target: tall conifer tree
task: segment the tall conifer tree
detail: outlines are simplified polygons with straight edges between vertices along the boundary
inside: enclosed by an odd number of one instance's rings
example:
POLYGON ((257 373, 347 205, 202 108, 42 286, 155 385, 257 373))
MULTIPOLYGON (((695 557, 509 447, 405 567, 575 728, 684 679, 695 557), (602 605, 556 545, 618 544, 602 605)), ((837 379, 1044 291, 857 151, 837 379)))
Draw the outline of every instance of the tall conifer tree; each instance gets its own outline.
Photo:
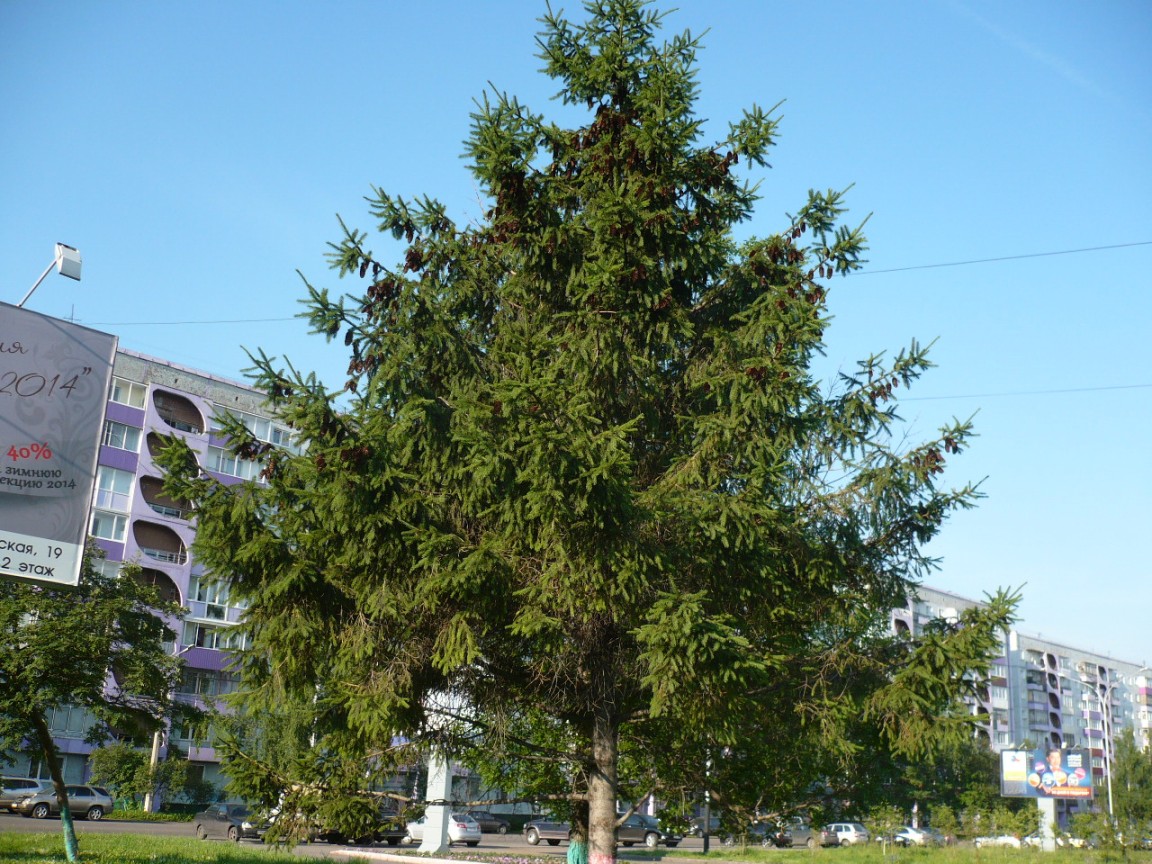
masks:
POLYGON ((716 143, 705 143, 694 109, 696 39, 685 33, 661 42, 662 14, 638 0, 589 0, 583 24, 546 13, 539 50, 564 103, 588 112, 585 126, 563 129, 503 93, 479 101, 465 153, 490 207, 479 224, 459 226, 438 202, 375 190, 370 202, 380 230, 403 246, 396 265, 370 248, 368 235, 348 228, 332 253, 339 275, 363 279, 363 292, 337 299, 308 284, 311 323, 351 352, 343 403, 315 381, 258 356, 256 378, 307 448, 300 456, 267 447, 234 425, 237 453, 265 460, 265 486, 225 486, 202 477, 177 446, 167 456, 174 492, 199 504, 196 554, 249 604, 246 677, 252 693, 285 691, 315 700, 317 731, 331 751, 381 752, 395 734, 453 741, 447 716, 486 728, 490 753, 515 748, 521 732, 568 764, 561 775, 587 807, 593 864, 613 860, 621 752, 640 765, 651 744, 698 749, 736 747, 751 728, 846 729, 864 710, 897 746, 919 748, 962 686, 963 672, 986 658, 1011 607, 1003 596, 923 655, 889 650, 884 660, 865 651, 928 562, 921 550, 952 510, 973 504, 977 490, 938 488, 946 457, 964 450, 971 429, 959 422, 915 447, 898 446, 896 396, 930 365, 922 347, 870 358, 828 391, 809 371, 827 325, 828 283, 857 267, 865 245, 860 229, 843 226, 843 194, 814 192, 774 235, 737 243, 732 229, 752 213, 757 191, 740 172, 763 168, 778 127, 772 113, 751 107, 716 143), (853 671, 872 671, 870 692, 852 690, 853 671), (433 695, 450 708, 430 719, 433 695))

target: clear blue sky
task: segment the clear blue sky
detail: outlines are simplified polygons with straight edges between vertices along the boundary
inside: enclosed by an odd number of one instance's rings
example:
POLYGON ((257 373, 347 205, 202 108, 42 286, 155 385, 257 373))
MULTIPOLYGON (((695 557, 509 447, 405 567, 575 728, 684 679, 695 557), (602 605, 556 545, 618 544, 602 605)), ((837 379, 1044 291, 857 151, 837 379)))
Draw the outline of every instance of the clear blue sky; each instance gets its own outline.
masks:
MULTIPOLYGON (((1149 519, 1152 482, 1152 5, 1144 0, 1105 2, 820 2, 681 0, 667 27, 702 33, 699 110, 716 137, 744 106, 783 103, 782 134, 750 233, 772 233, 810 188, 855 186, 850 199, 858 217, 871 213, 868 273, 834 282, 826 374, 871 353, 934 340, 937 368, 902 408, 914 438, 927 437, 944 419, 975 415, 980 437, 949 474, 954 482, 984 479, 985 502, 956 517, 930 550, 944 561, 927 583, 978 598, 999 586, 1025 586, 1020 630, 1137 662, 1152 661, 1149 519), (1122 244, 1121 248, 923 269, 910 268, 1122 244)), ((398 194, 438 196, 460 222, 478 216, 482 206, 460 156, 474 100, 490 85, 514 93, 536 110, 556 111, 554 83, 539 75, 534 43, 543 2, 122 2, 0 1, 0 297, 16 303, 51 259, 56 240, 79 247, 85 260, 81 284, 50 275, 28 307, 118 334, 122 346, 236 379, 247 364, 242 348, 263 348, 340 385, 345 356, 293 319, 302 290, 294 270, 340 291, 322 256, 337 233, 335 214, 371 230, 363 199, 372 183, 398 194)))

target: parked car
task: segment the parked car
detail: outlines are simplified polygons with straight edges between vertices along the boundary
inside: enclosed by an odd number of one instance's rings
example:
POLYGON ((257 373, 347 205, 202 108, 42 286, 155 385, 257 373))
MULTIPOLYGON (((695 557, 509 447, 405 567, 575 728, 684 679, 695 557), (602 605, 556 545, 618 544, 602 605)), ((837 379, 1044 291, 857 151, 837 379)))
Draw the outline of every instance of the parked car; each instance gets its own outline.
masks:
POLYGON ((777 831, 766 823, 760 822, 753 822, 744 827, 741 831, 724 833, 721 838, 721 844, 725 846, 777 846, 777 831))
POLYGON ((947 845, 947 839, 941 834, 933 829, 921 827, 904 826, 893 836, 893 842, 897 845, 906 847, 913 846, 942 846, 947 845))
POLYGON ((634 813, 625 820, 617 829, 617 841, 624 846, 632 846, 638 843, 642 843, 649 848, 654 848, 659 845, 664 845, 668 847, 676 847, 683 838, 680 834, 666 831, 660 827, 658 820, 654 817, 646 814, 634 813))
MULTIPOLYGON (((465 844, 471 847, 477 846, 481 840, 481 830, 479 824, 464 812, 452 813, 447 816, 447 829, 449 844, 465 844)), ((415 821, 407 823, 407 830, 405 840, 410 844, 423 842, 425 829, 429 817, 426 815, 415 821)))
POLYGON ((1016 848, 1021 848, 1022 842, 1020 838, 1014 835, 1008 834, 1002 834, 1000 835, 976 837, 973 841, 975 848, 997 847, 1016 848))
POLYGON ((365 833, 349 835, 345 831, 328 827, 322 827, 310 833, 310 839, 319 840, 329 843, 364 846, 377 842, 384 843, 391 846, 397 846, 407 838, 407 826, 393 807, 383 805, 378 812, 378 819, 365 833))
POLYGON ((837 845, 846 846, 858 844, 866 844, 870 838, 870 834, 863 824, 856 822, 835 822, 828 825, 827 830, 835 834, 838 840, 837 845))
POLYGON ((0 811, 10 810, 12 806, 22 799, 43 791, 51 785, 48 781, 42 781, 30 778, 6 777, 0 777, 0 811))
POLYGON ((836 845, 823 842, 828 838, 822 835, 827 834, 832 837, 832 833, 825 830, 816 830, 801 819, 797 819, 781 824, 775 835, 775 845, 780 848, 802 847, 813 848, 817 845, 836 845))
POLYGON ((820 828, 818 842, 823 847, 832 847, 840 845, 840 838, 838 834, 828 826, 820 828))
POLYGON ((509 820, 499 815, 487 811, 471 810, 466 813, 479 824, 482 833, 494 833, 503 835, 508 833, 510 826, 509 820))
POLYGON ((246 804, 221 802, 212 805, 207 809, 196 814, 192 820, 196 837, 202 840, 217 839, 224 839, 235 842, 245 839, 262 841, 268 827, 266 822, 255 817, 246 804))
MULTIPOLYGON (((100 787, 84 785, 69 785, 65 787, 70 811, 74 816, 80 816, 92 821, 98 820, 113 809, 113 800, 107 791, 100 787)), ((48 788, 22 798, 11 806, 11 810, 24 816, 42 819, 60 813, 60 804, 54 789, 48 788)))
POLYGON ((541 817, 526 822, 524 829, 524 840, 531 845, 537 845, 543 840, 553 846, 570 839, 571 825, 567 822, 541 817))
MULTIPOLYGON (((688 834, 692 836, 703 836, 705 821, 702 815, 691 820, 688 830, 688 834)), ((711 815, 708 820, 708 831, 709 835, 716 835, 720 828, 720 820, 719 816, 711 815)))

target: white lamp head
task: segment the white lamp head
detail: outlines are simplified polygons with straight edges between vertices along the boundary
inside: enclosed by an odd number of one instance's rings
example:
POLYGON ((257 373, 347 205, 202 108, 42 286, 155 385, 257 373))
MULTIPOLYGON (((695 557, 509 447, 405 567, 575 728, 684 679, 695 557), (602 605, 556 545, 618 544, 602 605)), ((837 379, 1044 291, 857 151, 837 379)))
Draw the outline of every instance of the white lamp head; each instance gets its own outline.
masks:
POLYGON ((59 273, 64 276, 79 281, 81 276, 82 257, 76 248, 57 242, 55 263, 59 273))

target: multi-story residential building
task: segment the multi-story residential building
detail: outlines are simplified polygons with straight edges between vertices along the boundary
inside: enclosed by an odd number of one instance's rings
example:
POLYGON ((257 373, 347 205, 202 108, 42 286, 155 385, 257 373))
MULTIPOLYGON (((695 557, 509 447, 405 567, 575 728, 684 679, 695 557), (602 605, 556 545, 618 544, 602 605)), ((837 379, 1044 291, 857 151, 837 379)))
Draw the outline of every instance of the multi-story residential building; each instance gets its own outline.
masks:
MULTIPOLYGON (((986 718, 977 732, 996 752, 1008 748, 1058 746, 1089 750, 1096 784, 1103 785, 1116 738, 1131 729, 1139 746, 1146 747, 1152 742, 1152 669, 1142 663, 1130 662, 1012 630, 1004 634, 1003 651, 993 662, 986 682, 981 682, 980 695, 972 710, 986 718)), ((932 618, 955 618, 962 610, 982 605, 977 601, 933 588, 921 587, 907 608, 894 611, 891 624, 897 632, 917 632, 932 618)))
MULTIPOLYGON (((183 437, 207 471, 227 484, 258 477, 258 464, 234 458, 226 451, 217 420, 227 412, 242 419, 260 440, 291 447, 290 430, 269 420, 261 393, 248 386, 122 349, 116 354, 111 392, 107 406, 89 531, 107 555, 102 567, 118 571, 123 562, 139 562, 144 577, 167 599, 177 601, 189 611, 170 650, 184 659, 185 671, 174 698, 204 704, 233 690, 236 682, 228 670, 229 650, 240 645, 235 626, 243 610, 229 600, 227 587, 206 583, 204 570, 188 553, 196 529, 187 504, 167 498, 162 491, 162 473, 153 462, 163 435, 183 437)), ((65 780, 78 783, 86 778, 87 757, 93 747, 82 740, 92 720, 81 711, 64 709, 53 715, 50 725, 63 757, 65 780)), ((223 782, 214 750, 205 744, 203 731, 177 727, 166 731, 162 751, 172 742, 188 754, 194 776, 220 786, 223 782)), ((47 769, 25 755, 10 771, 47 778, 47 769)))

